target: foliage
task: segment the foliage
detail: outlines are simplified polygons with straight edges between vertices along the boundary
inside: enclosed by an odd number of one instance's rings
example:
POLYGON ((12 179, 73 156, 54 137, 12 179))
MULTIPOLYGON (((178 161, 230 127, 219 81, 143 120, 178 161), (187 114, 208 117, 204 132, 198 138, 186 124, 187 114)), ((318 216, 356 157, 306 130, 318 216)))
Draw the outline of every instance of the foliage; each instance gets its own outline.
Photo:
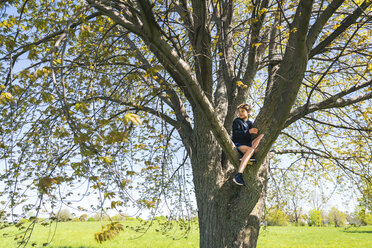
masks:
POLYGON ((372 212, 372 177, 368 178, 362 178, 361 186, 360 190, 362 195, 358 200, 359 201, 359 205, 363 207, 367 210, 371 212, 372 212))
POLYGON ((308 220, 308 225, 311 226, 322 226, 322 219, 321 212, 318 210, 314 209, 309 211, 308 220))
POLYGON ((117 236, 119 233, 119 232, 124 230, 122 224, 121 224, 117 222, 112 222, 104 226, 102 226, 102 230, 101 231, 96 233, 95 236, 96 241, 99 243, 101 243, 105 241, 110 240, 117 236))
POLYGON ((88 215, 86 214, 82 214, 81 216, 80 214, 79 220, 84 222, 88 220, 88 215))
POLYGON ((272 208, 274 209, 270 209, 266 212, 264 220, 266 221, 268 226, 286 226, 289 224, 288 217, 281 209, 272 208))
POLYGON ((354 215, 355 215, 357 219, 361 221, 361 224, 366 225, 371 225, 372 223, 372 214, 363 206, 358 206, 356 210, 354 215))
MULTIPOLYGON (((88 210, 101 213, 111 210, 121 211, 128 207, 156 216, 164 202, 174 218, 187 218, 195 213, 194 202, 198 202, 199 215, 208 215, 212 207, 229 208, 235 198, 217 196, 235 195, 229 177, 239 162, 229 134, 237 105, 248 100, 257 114, 254 123, 265 136, 257 153, 258 164, 250 169, 256 179, 246 181, 258 191, 241 191, 238 197, 254 200, 241 211, 235 207, 225 213, 244 213, 247 220, 254 207, 265 194, 268 173, 258 172, 267 169, 263 162, 268 153, 275 156, 271 165, 269 188, 283 189, 285 211, 296 221, 301 214, 300 201, 302 190, 329 184, 341 190, 356 181, 371 177, 369 168, 371 132, 371 38, 371 1, 246 1, 114 1, 87 0, 23 1, 16 0, 0 2, 0 149, 2 190, 0 195, 5 218, 15 223, 34 209, 36 219, 44 207, 54 213, 60 204, 73 205, 77 198, 94 195, 97 201, 88 210), (296 162, 284 165, 279 163, 280 156, 290 154, 296 162), (36 200, 30 199, 28 195, 36 195, 36 200), (193 201, 193 191, 198 199, 193 201)), ((231 239, 226 233, 232 228, 227 225, 210 225, 204 222, 200 227, 226 228, 221 236, 201 240, 231 239)), ((246 223, 236 221, 233 228, 239 233, 245 233, 246 223)), ((215 234, 202 230, 203 235, 215 234)))
POLYGON ((121 221, 129 220, 127 219, 130 218, 126 215, 120 214, 116 214, 118 215, 113 216, 111 219, 116 222, 121 221))
POLYGON ((329 222, 330 225, 334 225, 336 227, 341 227, 345 226, 346 222, 346 215, 342 212, 337 209, 338 208, 332 207, 328 214, 328 218, 329 222))
POLYGON ((72 215, 70 211, 67 209, 63 209, 58 212, 56 217, 58 221, 63 222, 70 221, 72 219, 72 215))

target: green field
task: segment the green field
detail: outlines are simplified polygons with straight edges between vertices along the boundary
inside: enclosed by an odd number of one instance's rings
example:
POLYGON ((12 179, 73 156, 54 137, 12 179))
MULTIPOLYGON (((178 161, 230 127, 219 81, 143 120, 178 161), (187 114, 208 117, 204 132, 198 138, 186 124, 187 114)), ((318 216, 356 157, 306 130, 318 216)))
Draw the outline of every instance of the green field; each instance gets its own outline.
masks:
MULTIPOLYGON (((198 247, 198 231, 196 223, 191 225, 191 230, 187 238, 175 227, 170 229, 167 236, 155 231, 160 227, 156 225, 148 230, 146 234, 140 237, 140 234, 127 228, 117 237, 113 240, 105 242, 101 245, 94 240, 94 233, 100 231, 100 222, 69 222, 67 223, 58 223, 55 234, 51 243, 46 247, 53 248, 118 248, 127 247, 132 248, 181 247, 185 248, 192 247, 198 247)), ((323 247, 335 247, 339 248, 346 247, 372 247, 372 226, 368 226, 356 228, 354 227, 346 229, 345 228, 323 227, 270 227, 261 229, 260 236, 258 243, 258 248, 271 247, 323 247)), ((27 247, 43 247, 42 244, 48 240, 48 235, 52 235, 55 229, 55 225, 50 228, 37 225, 30 241, 27 247), (36 242, 36 246, 31 245, 36 242)), ((3 237, 4 230, 0 230, 0 248, 7 248, 18 247, 13 239, 8 237, 3 237)), ((127 221, 122 223, 124 227, 129 226, 135 226, 139 223, 135 221, 127 221)), ((10 234, 9 229, 5 231, 10 234)))

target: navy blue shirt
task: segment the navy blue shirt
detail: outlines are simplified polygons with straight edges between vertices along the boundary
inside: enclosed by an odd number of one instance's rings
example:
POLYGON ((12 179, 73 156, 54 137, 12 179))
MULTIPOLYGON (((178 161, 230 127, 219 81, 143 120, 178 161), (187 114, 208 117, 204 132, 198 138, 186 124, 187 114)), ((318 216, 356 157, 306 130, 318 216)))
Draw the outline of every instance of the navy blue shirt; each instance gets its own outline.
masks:
POLYGON ((242 145, 252 146, 252 140, 251 135, 249 132, 249 128, 250 130, 253 126, 253 123, 250 121, 249 120, 245 121, 244 120, 240 118, 236 118, 233 122, 232 129, 232 138, 233 142, 242 145))

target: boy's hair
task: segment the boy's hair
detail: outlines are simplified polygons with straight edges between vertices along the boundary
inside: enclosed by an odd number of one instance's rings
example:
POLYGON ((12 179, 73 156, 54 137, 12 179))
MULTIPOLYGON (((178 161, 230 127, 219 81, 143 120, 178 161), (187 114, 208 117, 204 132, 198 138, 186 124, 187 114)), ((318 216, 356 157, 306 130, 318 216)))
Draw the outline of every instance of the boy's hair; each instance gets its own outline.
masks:
POLYGON ((251 108, 248 104, 244 103, 245 104, 241 104, 236 108, 239 109, 244 109, 248 112, 250 112, 251 108))

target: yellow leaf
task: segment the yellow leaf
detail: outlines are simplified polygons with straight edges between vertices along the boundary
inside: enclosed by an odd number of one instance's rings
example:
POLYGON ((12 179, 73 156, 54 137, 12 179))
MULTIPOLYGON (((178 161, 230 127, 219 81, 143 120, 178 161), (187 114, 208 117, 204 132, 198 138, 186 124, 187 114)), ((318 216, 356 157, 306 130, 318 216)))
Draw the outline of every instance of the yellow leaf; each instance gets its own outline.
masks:
POLYGON ((129 121, 133 122, 134 124, 141 125, 142 123, 142 122, 139 116, 135 114, 131 113, 127 113, 124 117, 124 123, 127 124, 129 123, 129 121))
POLYGON ((13 96, 11 95, 13 94, 7 93, 3 93, 5 92, 1 93, 0 98, 0 103, 13 102, 15 100, 13 96))
POLYGON ((237 86, 243 86, 245 84, 241 81, 238 81, 236 82, 237 86))
POLYGON ((61 59, 57 59, 53 61, 52 60, 53 64, 58 65, 56 64, 61 64, 61 59))
POLYGON ((237 81, 236 83, 238 87, 247 88, 247 84, 246 86, 242 81, 237 81))
POLYGON ((110 164, 112 163, 112 158, 109 156, 101 156, 100 159, 103 163, 110 164))

